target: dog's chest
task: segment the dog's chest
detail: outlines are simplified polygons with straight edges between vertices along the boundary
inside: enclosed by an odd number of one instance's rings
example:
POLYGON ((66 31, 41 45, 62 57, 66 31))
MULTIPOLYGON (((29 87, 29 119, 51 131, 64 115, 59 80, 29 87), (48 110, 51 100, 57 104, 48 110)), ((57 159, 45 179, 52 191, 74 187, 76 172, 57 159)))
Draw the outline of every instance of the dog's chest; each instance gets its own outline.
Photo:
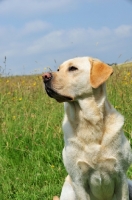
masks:
POLYGON ((115 180, 116 168, 115 170, 116 163, 116 159, 112 157, 105 157, 99 146, 92 145, 88 148, 82 147, 81 145, 77 147, 74 142, 75 141, 71 141, 72 145, 70 147, 70 145, 64 148, 63 152, 63 156, 64 164, 69 174, 74 182, 78 184, 82 181, 83 187, 87 189, 85 190, 92 195, 97 198, 99 197, 99 199, 103 199, 102 197, 106 197, 105 199, 109 199, 109 197, 112 197, 114 190, 115 185, 115 180), (106 196, 109 195, 111 196, 106 196))
MULTIPOLYGON (((99 123, 95 126, 88 121, 85 120, 79 116, 79 118, 75 118, 74 121, 69 120, 67 117, 67 115, 65 115, 63 122, 63 126, 62 126, 64 134, 64 139, 66 147, 67 146, 71 138, 80 141, 82 146, 86 146, 90 144, 91 143, 99 143, 102 138, 102 122, 101 124, 99 120, 99 123)), ((77 142, 79 146, 80 146, 78 142, 77 142)))
POLYGON ((93 143, 87 145, 84 141, 78 140, 77 136, 76 138, 70 138, 68 143, 65 147, 63 151, 63 155, 64 163, 68 163, 65 165, 71 165, 69 166, 77 165, 78 161, 86 162, 88 164, 89 168, 96 168, 96 166, 100 166, 100 163, 102 163, 107 166, 111 166, 109 168, 116 166, 117 163, 116 163, 118 155, 119 154, 113 151, 115 150, 110 150, 106 148, 102 148, 102 146, 98 144, 93 143))
MULTIPOLYGON (((98 125, 94 126, 87 121, 85 120, 78 121, 80 120, 78 119, 72 123, 68 120, 66 114, 63 123, 63 128, 65 145, 64 156, 63 154, 64 163, 69 163, 65 165, 68 165, 73 166, 79 160, 86 161, 91 166, 98 164, 99 160, 104 160, 111 156, 112 155, 116 154, 114 153, 112 148, 108 149, 106 147, 104 148, 99 144, 101 139, 102 139, 102 129, 101 125, 98 125), (109 151, 109 155, 107 155, 108 153, 109 151)), ((79 118, 81 118, 80 115, 79 118)))

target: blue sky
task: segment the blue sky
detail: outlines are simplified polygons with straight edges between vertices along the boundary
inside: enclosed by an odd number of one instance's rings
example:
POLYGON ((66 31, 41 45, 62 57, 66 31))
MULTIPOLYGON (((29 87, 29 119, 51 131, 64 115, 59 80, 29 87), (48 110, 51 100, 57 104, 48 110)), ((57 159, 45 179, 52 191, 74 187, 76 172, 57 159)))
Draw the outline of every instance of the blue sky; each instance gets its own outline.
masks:
POLYGON ((4 59, 6 55, 6 73, 14 74, 22 74, 40 73, 45 70, 46 67, 50 67, 52 70, 56 70, 57 66, 61 64, 65 60, 79 56, 90 56, 95 57, 107 63, 115 63, 113 62, 121 63, 127 60, 132 60, 132 0, 0 0, 0 62, 1 70, 5 68, 4 59))

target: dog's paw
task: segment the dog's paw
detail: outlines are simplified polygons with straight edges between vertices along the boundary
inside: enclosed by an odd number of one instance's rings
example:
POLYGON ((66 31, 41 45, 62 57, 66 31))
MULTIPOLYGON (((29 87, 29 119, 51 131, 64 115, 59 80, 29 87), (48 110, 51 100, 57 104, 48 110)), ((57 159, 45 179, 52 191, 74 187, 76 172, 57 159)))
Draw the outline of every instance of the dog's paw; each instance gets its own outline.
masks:
POLYGON ((59 197, 58 196, 54 196, 53 199, 54 200, 59 200, 59 197))

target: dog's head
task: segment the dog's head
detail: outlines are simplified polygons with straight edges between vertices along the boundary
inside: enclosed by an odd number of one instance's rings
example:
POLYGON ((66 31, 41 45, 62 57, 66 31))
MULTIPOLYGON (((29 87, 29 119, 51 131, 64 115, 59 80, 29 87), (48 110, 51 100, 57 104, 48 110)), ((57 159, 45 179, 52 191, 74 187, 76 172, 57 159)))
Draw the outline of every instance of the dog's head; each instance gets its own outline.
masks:
POLYGON ((44 73, 42 77, 45 85, 45 89, 47 93, 51 98, 55 98, 58 102, 65 102, 77 100, 78 98, 82 98, 85 96, 91 95, 92 94, 92 90, 93 88, 97 88, 105 82, 113 72, 113 70, 111 67, 104 63, 99 60, 90 58, 88 57, 82 57, 80 58, 76 58, 66 61, 60 65, 57 71, 57 72, 48 73, 44 73))

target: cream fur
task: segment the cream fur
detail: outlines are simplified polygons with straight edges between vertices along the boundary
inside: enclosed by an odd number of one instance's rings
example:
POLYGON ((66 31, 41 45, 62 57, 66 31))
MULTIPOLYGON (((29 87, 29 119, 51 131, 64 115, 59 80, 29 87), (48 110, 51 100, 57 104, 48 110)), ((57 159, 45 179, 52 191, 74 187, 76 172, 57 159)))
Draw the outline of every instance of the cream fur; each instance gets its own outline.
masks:
MULTIPOLYGON (((116 111, 114 107, 108 102, 106 93, 105 82, 102 83, 103 79, 105 80, 105 72, 101 80, 101 85, 98 86, 97 80, 92 80, 96 88, 93 88, 90 80, 92 65, 91 60, 99 65, 103 65, 102 61, 86 57, 81 58, 77 58, 66 61, 59 68, 59 72, 54 72, 51 84, 52 89, 64 96, 69 96, 74 100, 63 103, 65 112, 63 123, 64 140, 65 144, 63 151, 63 159, 65 167, 69 175, 64 184, 60 200, 129 200, 128 184, 126 176, 126 172, 132 161, 132 156, 129 143, 124 135, 122 128, 124 123, 124 119, 122 115, 116 111), (68 70, 70 65, 77 67, 77 70, 69 72, 68 70)), ((101 75, 96 73, 96 77, 101 75)), ((93 71, 97 71, 95 67, 93 71)), ((103 70, 105 71, 105 65, 103 70)), ((109 75, 110 77, 111 71, 109 75)), ((109 67, 108 72, 109 74, 109 67)))

